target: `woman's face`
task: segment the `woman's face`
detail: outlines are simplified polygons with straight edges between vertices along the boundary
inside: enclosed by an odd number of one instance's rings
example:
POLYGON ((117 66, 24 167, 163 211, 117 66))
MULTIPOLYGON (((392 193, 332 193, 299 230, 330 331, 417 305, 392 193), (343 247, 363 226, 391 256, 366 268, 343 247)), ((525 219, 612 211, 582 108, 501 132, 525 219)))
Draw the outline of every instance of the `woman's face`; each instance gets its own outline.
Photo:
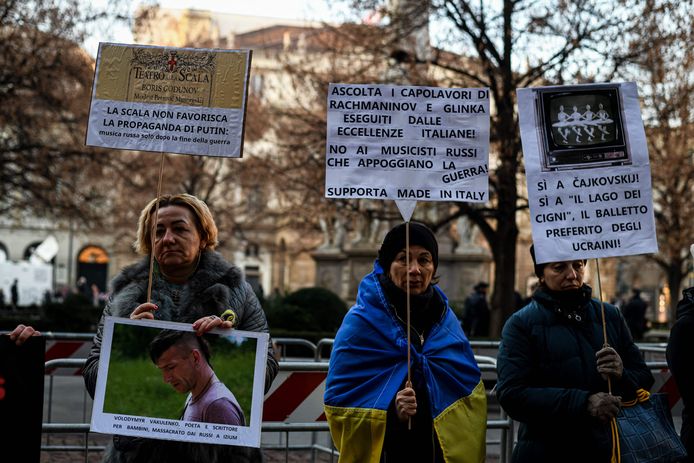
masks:
POLYGON ((389 269, 389 276, 396 286, 407 292, 407 275, 409 272, 409 278, 410 294, 417 295, 424 293, 428 287, 431 281, 435 271, 433 257, 429 251, 423 247, 418 245, 413 245, 409 247, 410 253, 410 265, 407 269, 406 254, 405 249, 401 250, 396 256, 389 269))
POLYGON ((159 209, 154 246, 154 256, 164 272, 171 274, 187 270, 196 265, 199 252, 204 248, 206 244, 199 234, 194 215, 187 207, 171 205, 159 209))
POLYGON ((548 289, 555 291, 563 291, 581 288, 583 283, 585 264, 583 260, 574 260, 572 261, 565 261, 549 263, 543 267, 543 280, 548 289))

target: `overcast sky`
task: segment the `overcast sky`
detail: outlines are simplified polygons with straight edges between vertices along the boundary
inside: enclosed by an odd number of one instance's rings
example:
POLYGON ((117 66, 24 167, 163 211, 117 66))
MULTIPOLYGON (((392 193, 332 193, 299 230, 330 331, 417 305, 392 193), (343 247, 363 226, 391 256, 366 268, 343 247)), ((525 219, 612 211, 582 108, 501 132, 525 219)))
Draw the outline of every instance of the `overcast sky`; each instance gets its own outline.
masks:
MULTIPOLYGON (((335 6, 328 7, 327 0, 229 0, 225 1, 215 0, 159 0, 159 5, 163 8, 181 9, 194 8, 200 10, 233 14, 319 21, 340 21, 335 6)), ((85 48, 92 56, 96 56, 99 42, 133 43, 133 38, 130 30, 125 25, 106 29, 97 28, 93 36, 85 42, 85 48)), ((132 0, 132 6, 131 11, 135 11, 138 5, 143 3, 139 0, 132 0)), ((95 0, 98 4, 100 0, 95 0)))
POLYGON ((324 19, 329 15, 330 11, 325 0, 233 0, 229 1, 209 0, 158 0, 161 6, 167 8, 193 8, 226 13, 296 19, 324 19))

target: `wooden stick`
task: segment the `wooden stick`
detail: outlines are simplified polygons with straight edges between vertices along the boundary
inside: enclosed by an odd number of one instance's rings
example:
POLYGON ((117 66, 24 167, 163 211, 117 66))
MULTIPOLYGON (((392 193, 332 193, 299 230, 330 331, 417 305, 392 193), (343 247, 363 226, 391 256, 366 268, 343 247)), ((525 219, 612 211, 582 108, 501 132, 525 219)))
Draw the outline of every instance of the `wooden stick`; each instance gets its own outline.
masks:
MULTIPOLYGON (((601 288, 601 283, 599 267, 599 259, 595 258, 597 278, 598 296, 601 306, 602 327, 603 333, 603 348, 609 346, 606 329, 605 309, 604 305, 604 301, 601 288)), ((609 376, 607 376, 608 389, 608 393, 612 395, 611 381, 609 376)))
POLYGON ((155 210, 153 221, 149 224, 151 225, 150 232, 150 244, 151 248, 150 253, 149 272, 148 277, 147 302, 151 302, 152 282, 154 259, 154 252, 159 206, 159 198, 161 197, 161 193, 163 173, 163 169, 165 156, 164 152, 161 152, 159 172, 155 210))
MULTIPOLYGON (((411 329, 410 306, 410 279, 409 275, 410 259, 409 240, 410 242, 410 233, 409 220, 406 224, 406 312, 407 346, 407 378, 406 387, 412 387, 411 376, 411 329)), ((408 430, 411 430, 411 417, 408 417, 408 430)))
POLYGON ((410 300, 410 284, 409 269, 410 263, 409 240, 409 222, 406 222, 406 265, 407 269, 406 276, 406 308, 407 342, 407 382, 411 384, 411 365, 410 367, 411 357, 410 353, 411 337, 410 300))

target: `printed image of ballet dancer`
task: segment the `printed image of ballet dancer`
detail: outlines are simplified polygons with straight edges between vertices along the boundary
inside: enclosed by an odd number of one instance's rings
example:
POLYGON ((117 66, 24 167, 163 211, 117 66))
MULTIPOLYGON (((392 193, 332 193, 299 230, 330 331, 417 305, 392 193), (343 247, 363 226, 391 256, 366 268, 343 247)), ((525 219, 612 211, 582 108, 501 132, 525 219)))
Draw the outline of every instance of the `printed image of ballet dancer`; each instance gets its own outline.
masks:
POLYGON ((572 86, 555 86, 533 89, 534 99, 533 115, 537 132, 538 152, 542 171, 568 170, 631 164, 631 158, 619 84, 609 84, 588 84, 572 86))
POLYGON ((572 146, 583 146, 602 143, 608 140, 614 122, 604 108, 602 103, 598 103, 598 113, 593 112, 590 104, 585 104, 584 109, 574 104, 571 114, 566 113, 563 105, 559 105, 558 113, 552 115, 552 124, 555 142, 559 145, 572 146), (598 131, 599 137, 596 137, 596 130, 598 131), (583 109, 582 114, 578 109, 583 109))
POLYGON ((606 141, 606 135, 611 135, 607 127, 608 124, 613 124, 614 122, 609 116, 607 112, 603 107, 602 103, 599 104, 599 109, 596 115, 598 120, 597 128, 601 133, 601 141, 606 141))

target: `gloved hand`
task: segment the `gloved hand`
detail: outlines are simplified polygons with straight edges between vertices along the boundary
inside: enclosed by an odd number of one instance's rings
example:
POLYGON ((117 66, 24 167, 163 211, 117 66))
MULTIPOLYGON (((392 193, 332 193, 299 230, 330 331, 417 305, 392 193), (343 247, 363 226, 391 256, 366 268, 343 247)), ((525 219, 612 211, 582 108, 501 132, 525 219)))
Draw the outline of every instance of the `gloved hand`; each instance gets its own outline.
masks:
POLYGON ((609 376, 617 380, 621 379, 623 372, 623 363, 620 356, 613 348, 608 346, 602 349, 596 353, 597 363, 597 370, 606 381, 609 376))
POLYGON ((589 414, 597 418, 606 423, 618 415, 621 405, 621 397, 611 395, 604 392, 599 392, 589 396, 588 399, 587 409, 589 414))

